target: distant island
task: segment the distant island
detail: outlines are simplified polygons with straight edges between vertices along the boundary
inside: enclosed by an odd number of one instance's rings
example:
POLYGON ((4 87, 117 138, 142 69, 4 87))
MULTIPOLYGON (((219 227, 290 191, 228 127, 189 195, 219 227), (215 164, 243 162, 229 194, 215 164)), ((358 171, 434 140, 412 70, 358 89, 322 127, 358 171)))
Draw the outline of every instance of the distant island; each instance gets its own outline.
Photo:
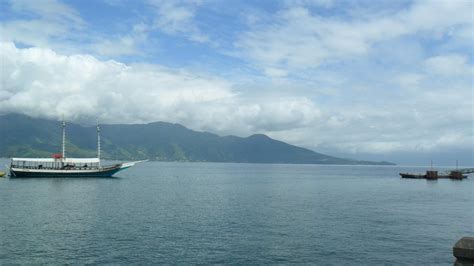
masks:
MULTIPOLYGON (((322 164, 369 165, 394 165, 389 162, 383 162, 362 161, 335 157, 319 153, 279 141, 262 134, 256 134, 245 138, 233 136, 219 136, 211 133, 194 131, 178 124, 163 122, 156 122, 147 124, 128 124, 102 125, 102 146, 105 159, 137 160, 146 159, 162 161, 219 162, 254 163, 322 164)), ((59 121, 33 118, 18 114, 0 115, 0 157, 48 157, 60 150, 61 131, 59 121)), ((95 127, 78 125, 73 123, 68 123, 67 127, 68 137, 67 148, 69 157, 96 157, 96 134, 95 127)))

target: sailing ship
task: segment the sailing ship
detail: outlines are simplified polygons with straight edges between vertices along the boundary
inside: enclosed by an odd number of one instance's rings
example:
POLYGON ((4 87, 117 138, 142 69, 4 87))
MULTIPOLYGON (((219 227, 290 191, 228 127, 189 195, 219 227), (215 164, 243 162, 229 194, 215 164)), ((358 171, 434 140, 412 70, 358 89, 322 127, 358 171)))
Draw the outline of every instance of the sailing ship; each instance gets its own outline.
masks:
POLYGON ((131 167, 141 161, 131 162, 126 162, 108 165, 103 166, 101 162, 100 127, 97 121, 97 158, 70 158, 66 157, 66 124, 64 120, 62 122, 62 152, 59 154, 53 154, 52 158, 11 158, 10 171, 10 177, 111 177, 118 172, 131 167))

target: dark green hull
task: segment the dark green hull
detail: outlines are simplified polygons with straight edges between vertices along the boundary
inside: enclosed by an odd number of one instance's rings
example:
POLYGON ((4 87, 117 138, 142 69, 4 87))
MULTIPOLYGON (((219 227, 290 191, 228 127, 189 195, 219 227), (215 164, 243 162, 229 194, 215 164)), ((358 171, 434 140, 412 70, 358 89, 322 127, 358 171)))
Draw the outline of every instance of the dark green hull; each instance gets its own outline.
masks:
POLYGON ((81 173, 74 172, 70 172, 64 171, 60 173, 54 172, 36 172, 17 170, 10 170, 10 177, 15 178, 85 178, 83 177, 91 178, 95 177, 96 178, 101 178, 112 177, 116 173, 127 168, 121 168, 120 166, 111 167, 111 168, 96 170, 98 171, 86 172, 79 172, 81 173))

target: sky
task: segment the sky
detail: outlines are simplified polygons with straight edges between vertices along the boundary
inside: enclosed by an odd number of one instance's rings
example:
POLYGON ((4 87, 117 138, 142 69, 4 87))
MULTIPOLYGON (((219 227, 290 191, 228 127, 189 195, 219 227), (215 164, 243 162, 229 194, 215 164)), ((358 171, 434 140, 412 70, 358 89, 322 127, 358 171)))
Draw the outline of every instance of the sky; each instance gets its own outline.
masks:
POLYGON ((284 0, 191 0, 187 1, 173 0, 63 0, 0 0, 0 61, 1 67, 0 114, 12 112, 43 118, 58 119, 64 115, 67 121, 92 124, 97 116, 102 123, 146 123, 156 121, 179 123, 191 129, 225 135, 247 136, 257 133, 320 152, 354 159, 385 160, 408 165, 429 165, 431 160, 437 165, 454 165, 457 159, 461 165, 474 165, 474 68, 473 63, 474 3, 467 0, 382 1, 284 0))

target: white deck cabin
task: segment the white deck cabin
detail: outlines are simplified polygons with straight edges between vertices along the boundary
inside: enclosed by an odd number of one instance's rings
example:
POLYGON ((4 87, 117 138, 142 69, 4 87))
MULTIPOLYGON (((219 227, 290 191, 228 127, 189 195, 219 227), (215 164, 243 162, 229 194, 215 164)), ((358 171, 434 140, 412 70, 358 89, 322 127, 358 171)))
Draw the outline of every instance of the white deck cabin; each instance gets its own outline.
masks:
POLYGON ((11 168, 32 169, 84 169, 82 170, 91 169, 96 169, 100 168, 100 158, 58 158, 60 159, 52 158, 11 158, 11 168))

